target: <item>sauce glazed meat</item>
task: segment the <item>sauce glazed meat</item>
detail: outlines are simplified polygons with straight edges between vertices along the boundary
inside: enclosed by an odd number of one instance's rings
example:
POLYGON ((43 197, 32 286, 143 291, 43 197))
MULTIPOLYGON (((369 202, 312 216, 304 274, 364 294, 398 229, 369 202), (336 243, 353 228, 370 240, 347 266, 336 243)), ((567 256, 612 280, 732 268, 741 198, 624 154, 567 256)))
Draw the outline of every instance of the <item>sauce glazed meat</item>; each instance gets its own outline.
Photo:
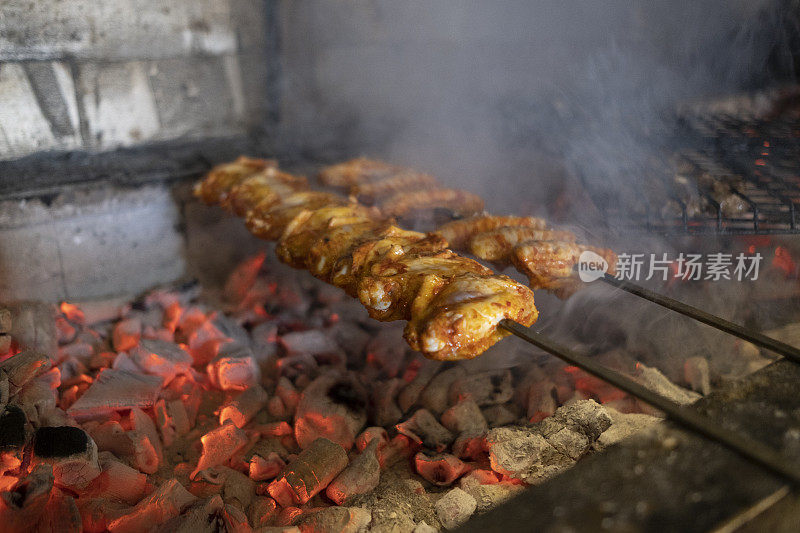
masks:
POLYGON ((551 229, 543 219, 531 217, 499 216, 485 214, 480 216, 450 222, 439 227, 435 233, 446 239, 454 249, 469 252, 481 259, 492 262, 502 268, 510 264, 528 277, 530 288, 549 290, 561 298, 566 298, 578 290, 583 285, 573 271, 583 251, 592 251, 604 258, 610 266, 609 274, 614 275, 617 256, 612 250, 579 244, 576 235, 568 231, 551 229))
MULTIPOLYGON (((532 290, 527 287, 447 248, 447 241, 440 236, 402 229, 376 210, 334 194, 307 190, 301 181, 287 178, 284 173, 273 179, 248 179, 259 170, 249 172, 236 163, 216 167, 195 189, 195 194, 207 203, 220 205, 244 216, 251 232, 264 239, 277 240, 276 253, 281 260, 294 267, 308 270, 315 276, 342 289, 360 300, 372 317, 382 321, 406 320, 405 337, 410 346, 432 359, 445 360, 467 359, 478 356, 508 333, 498 328, 501 319, 510 319, 529 327, 538 317, 532 290)), ((330 182, 345 183, 353 180, 352 163, 326 173, 330 182)), ((365 165, 377 172, 381 165, 365 165)))

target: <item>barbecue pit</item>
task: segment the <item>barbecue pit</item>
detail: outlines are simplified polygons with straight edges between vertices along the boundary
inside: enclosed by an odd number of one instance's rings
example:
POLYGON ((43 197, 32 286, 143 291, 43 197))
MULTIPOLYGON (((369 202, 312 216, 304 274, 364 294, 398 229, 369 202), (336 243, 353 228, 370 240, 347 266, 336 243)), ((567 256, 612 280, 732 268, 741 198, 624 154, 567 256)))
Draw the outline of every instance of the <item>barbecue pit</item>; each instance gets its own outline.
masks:
MULTIPOLYGON (((110 6, 68 2, 13 3, 0 9, 0 87, 0 286, 0 517, 10 530, 131 531, 209 530, 392 531, 534 529, 702 531, 793 528, 797 515, 793 485, 798 480, 797 409, 793 391, 800 357, 797 216, 800 199, 800 116, 796 72, 800 41, 796 1, 765 0, 754 5, 671 1, 669 9, 612 2, 605 10, 543 6, 428 6, 423 16, 403 3, 180 2, 166 7, 139 0, 110 6), (191 189, 212 169, 242 155, 277 159, 280 170, 308 177, 313 190, 324 188, 314 177, 327 166, 364 154, 424 174, 414 186, 427 192, 437 181, 484 201, 489 213, 541 217, 585 243, 617 254, 616 271, 557 295, 536 289, 540 320, 531 329, 506 320, 496 326, 518 338, 505 338, 473 361, 429 361, 405 345, 402 326, 372 320, 357 299, 277 260, 271 244, 252 237, 238 218, 197 201, 191 189), (704 260, 702 275, 685 274, 689 256, 704 260)), ((407 230, 429 231, 462 214, 454 205, 397 220, 407 230)), ((502 272, 523 284, 526 276, 508 267, 502 272)), ((572 278, 592 269, 581 261, 572 278)))

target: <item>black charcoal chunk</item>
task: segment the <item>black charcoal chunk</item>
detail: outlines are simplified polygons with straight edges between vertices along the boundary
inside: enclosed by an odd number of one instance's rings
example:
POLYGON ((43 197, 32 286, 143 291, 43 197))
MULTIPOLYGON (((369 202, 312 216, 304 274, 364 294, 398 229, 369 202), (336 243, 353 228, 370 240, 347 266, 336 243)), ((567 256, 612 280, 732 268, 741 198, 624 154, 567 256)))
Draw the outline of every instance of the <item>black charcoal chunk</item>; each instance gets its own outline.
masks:
POLYGON ((37 429, 34 438, 34 454, 40 458, 49 458, 68 457, 72 455, 86 452, 89 446, 89 438, 87 434, 79 428, 68 426, 60 426, 58 427, 42 427, 37 429))
POLYGON ((25 443, 26 431, 25 432, 26 417, 23 411, 19 407, 9 404, 0 416, 0 451, 8 451, 22 447, 25 443))

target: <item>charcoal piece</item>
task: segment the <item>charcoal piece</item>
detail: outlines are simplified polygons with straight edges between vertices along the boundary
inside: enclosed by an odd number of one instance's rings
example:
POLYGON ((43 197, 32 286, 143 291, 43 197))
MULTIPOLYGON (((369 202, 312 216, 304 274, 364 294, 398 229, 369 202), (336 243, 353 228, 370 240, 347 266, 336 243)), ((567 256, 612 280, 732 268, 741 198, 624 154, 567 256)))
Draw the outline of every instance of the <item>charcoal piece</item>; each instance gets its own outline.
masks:
POLYGON ((118 410, 127 410, 134 407, 145 408, 152 407, 155 403, 162 386, 163 378, 156 376, 151 376, 132 372, 125 370, 106 369, 101 372, 86 392, 67 410, 68 414, 78 419, 85 419, 108 414, 118 410))
POLYGON ((34 438, 34 454, 40 458, 52 458, 67 457, 85 452, 89 446, 89 437, 82 429, 70 426, 61 426, 59 427, 42 427, 37 429, 34 438))
POLYGON ((0 451, 6 451, 16 449, 22 447, 25 442, 26 433, 25 429, 26 421, 26 417, 21 408, 11 405, 5 409, 0 417, 0 451))
POLYGON ((367 399, 366 390, 354 375, 329 373, 318 378, 304 389, 295 414, 295 438, 302 449, 307 449, 318 437, 324 437, 337 443, 347 450, 351 448, 356 437, 367 421, 366 409, 367 399))
POLYGON ((500 405, 510 401, 513 396, 513 388, 511 371, 506 369, 489 371, 467 375, 463 375, 453 381, 449 388, 449 404, 453 405, 467 398, 474 400, 478 406, 500 405))

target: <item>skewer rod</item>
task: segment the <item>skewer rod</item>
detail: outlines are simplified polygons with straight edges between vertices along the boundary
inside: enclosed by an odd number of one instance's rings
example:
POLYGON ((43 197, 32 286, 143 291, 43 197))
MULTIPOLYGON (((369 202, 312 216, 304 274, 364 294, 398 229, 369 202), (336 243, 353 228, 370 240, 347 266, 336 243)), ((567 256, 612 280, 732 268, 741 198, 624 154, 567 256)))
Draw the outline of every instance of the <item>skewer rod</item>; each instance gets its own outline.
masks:
POLYGON ((742 434, 728 430, 714 420, 698 414, 695 410, 684 407, 661 395, 656 393, 625 376, 615 371, 598 364, 590 358, 579 354, 516 322, 506 319, 500 322, 499 326, 529 343, 605 381, 662 411, 672 421, 706 437, 736 453, 745 459, 764 467, 786 479, 796 486, 800 486, 800 470, 790 461, 771 448, 742 434))
POLYGON ((736 324, 669 297, 624 280, 620 280, 606 273, 600 279, 613 286, 652 302, 663 307, 699 321, 714 328, 750 342, 757 346, 770 350, 800 364, 800 350, 794 347, 759 333, 755 332, 736 324))

